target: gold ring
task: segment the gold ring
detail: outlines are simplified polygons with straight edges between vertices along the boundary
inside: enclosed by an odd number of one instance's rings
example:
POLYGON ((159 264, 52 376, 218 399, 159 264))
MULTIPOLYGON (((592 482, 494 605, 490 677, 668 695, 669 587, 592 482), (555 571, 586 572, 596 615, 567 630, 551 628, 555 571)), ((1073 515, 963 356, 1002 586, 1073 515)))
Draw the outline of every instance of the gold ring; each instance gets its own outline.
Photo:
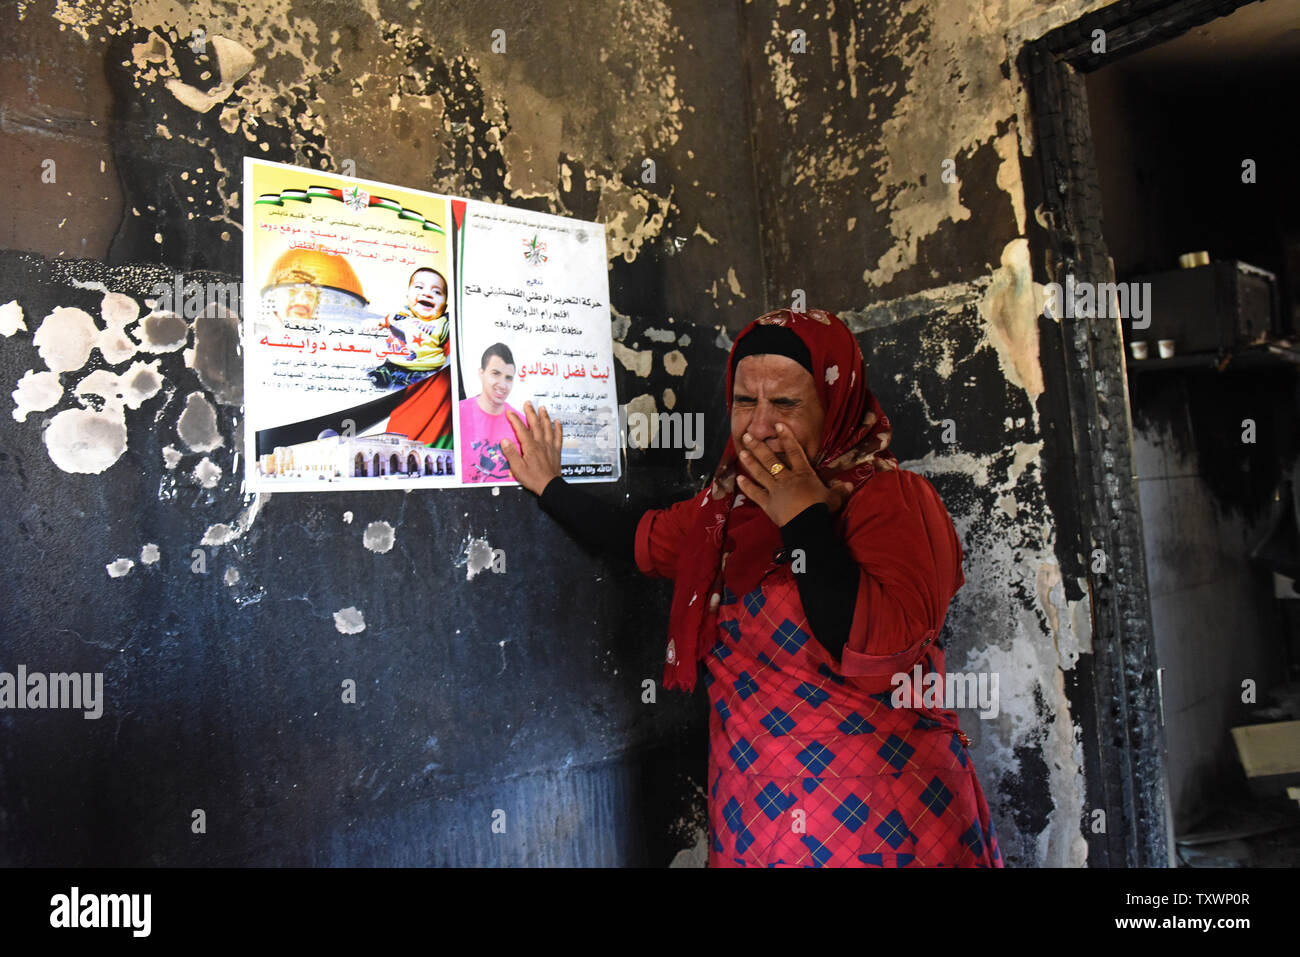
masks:
POLYGON ((778 475, 785 467, 782 463, 778 462, 769 467, 769 471, 774 476, 778 475))

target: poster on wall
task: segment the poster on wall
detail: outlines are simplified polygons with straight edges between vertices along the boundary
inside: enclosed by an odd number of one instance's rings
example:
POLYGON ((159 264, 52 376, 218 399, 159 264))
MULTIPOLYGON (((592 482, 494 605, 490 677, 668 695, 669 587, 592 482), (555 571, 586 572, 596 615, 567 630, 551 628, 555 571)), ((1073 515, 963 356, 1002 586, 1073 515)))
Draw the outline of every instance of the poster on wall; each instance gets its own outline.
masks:
POLYGON ((562 474, 568 479, 617 479, 619 472, 618 414, 612 359, 604 226, 470 200, 458 227, 457 330, 460 362, 468 396, 459 404, 459 443, 462 474, 468 483, 509 481, 507 464, 499 448, 499 439, 510 434, 503 411, 507 406, 520 415, 527 399, 563 423, 562 474))
POLYGON ((617 480, 620 464, 603 226, 248 158, 244 162, 244 271, 245 485, 249 492, 464 486, 512 482, 499 442, 513 433, 504 411, 531 399, 565 423, 562 472, 576 482, 617 480))

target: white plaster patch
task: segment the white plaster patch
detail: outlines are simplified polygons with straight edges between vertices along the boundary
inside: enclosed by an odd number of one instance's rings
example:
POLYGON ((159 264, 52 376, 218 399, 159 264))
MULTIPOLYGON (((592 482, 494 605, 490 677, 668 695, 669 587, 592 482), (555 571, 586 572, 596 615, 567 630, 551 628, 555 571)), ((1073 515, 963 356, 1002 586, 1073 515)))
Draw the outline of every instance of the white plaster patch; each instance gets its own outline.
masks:
POLYGON ((186 406, 178 421, 177 432, 181 439, 192 451, 199 452, 211 451, 224 445, 224 438, 219 432, 215 409, 206 399, 201 392, 193 392, 187 397, 186 406))
POLYGON ((21 422, 32 412, 46 411, 56 405, 62 397, 64 391, 55 372, 28 370, 19 381, 12 395, 16 407, 12 413, 14 419, 21 422))
POLYGON ((353 520, 353 514, 351 510, 345 511, 342 517, 344 523, 351 524, 353 520))
POLYGON ((354 607, 350 606, 334 613, 333 618, 336 629, 341 633, 348 635, 362 633, 366 627, 362 611, 354 607))
POLYGON ((182 453, 170 445, 163 447, 162 452, 165 468, 169 470, 175 469, 182 459, 182 453))
POLYGON ((123 557, 117 559, 113 562, 106 565, 106 570, 109 576, 113 578, 119 578, 125 576, 131 571, 135 564, 133 560, 123 557))
POLYGON ((209 458, 205 456, 194 469, 192 473, 193 478, 204 488, 212 488, 217 485, 223 473, 221 468, 209 458))
POLYGON ((203 545, 221 545, 233 540, 238 537, 237 530, 231 525, 224 523, 217 523, 209 526, 200 542, 203 545))
POLYGON ((613 345, 613 355, 628 370, 638 376, 643 377, 647 376, 651 371, 654 355, 651 350, 634 350, 629 348, 622 343, 615 341, 613 345))
POLYGON ((683 375, 687 367, 688 361, 684 355, 680 350, 674 350, 664 355, 663 360, 665 370, 669 375, 679 376, 683 375))
POLYGON ((258 492, 254 498, 252 503, 240 511, 233 524, 221 523, 210 525, 203 536, 200 545, 221 545, 240 538, 249 531, 266 502, 270 500, 272 493, 258 492))
POLYGON ((240 573, 235 567, 229 567, 224 574, 224 582, 228 587, 232 587, 238 583, 240 579, 240 573))
POLYGON ((648 429, 628 428, 627 441, 628 447, 638 449, 650 448, 656 444, 661 422, 656 414, 657 408, 654 396, 649 393, 643 393, 629 400, 625 407, 629 419, 635 415, 642 417, 648 424, 648 429))
POLYGON ((368 524, 363 534, 363 544, 370 551, 382 554, 388 552, 394 547, 395 539, 395 528, 386 521, 374 521, 368 524))
POLYGON ((55 307, 34 334, 33 341, 43 362, 54 372, 70 372, 80 369, 86 362, 98 334, 93 318, 83 310, 73 307, 55 307))
POLYGON ((466 543, 463 559, 466 565, 467 575, 467 580, 471 580, 479 573, 491 568, 493 557, 493 548, 486 538, 476 538, 470 537, 466 543))
POLYGON ((157 563, 160 559, 160 550, 158 545, 154 543, 147 543, 141 548, 140 559, 142 564, 149 565, 157 563))
POLYGON ((74 392, 83 405, 89 405, 81 398, 89 394, 102 399, 105 407, 138 409, 143 402, 157 394, 162 386, 164 380, 156 360, 151 363, 136 361, 121 375, 103 369, 95 370, 77 383, 74 392))
POLYGON ((26 327, 22 308, 16 299, 0 306, 0 334, 9 337, 20 331, 26 331, 26 327))
POLYGON ((127 449, 127 430, 120 409, 110 407, 103 412, 81 409, 64 410, 53 417, 43 436, 48 453, 54 464, 66 472, 85 474, 98 474, 114 464, 127 449))
POLYGON ((958 473, 969 476, 976 486, 985 487, 989 481, 989 462, 976 457, 966 452, 941 452, 932 450, 923 457, 900 463, 900 467, 927 476, 944 473, 958 473))
POLYGON ((995 273, 980 306, 980 313, 985 322, 986 339, 995 347, 1003 374, 1010 382, 1024 389, 1031 403, 1045 390, 1039 357, 1039 338, 1037 320, 1045 305, 1045 291, 1032 280, 1027 238, 1020 237, 1011 241, 1004 247, 1001 257, 1001 266, 995 273))
POLYGON ((153 353, 172 352, 185 346, 188 340, 189 326, 185 319, 173 313, 155 312, 146 316, 139 325, 142 342, 140 347, 141 351, 153 353))

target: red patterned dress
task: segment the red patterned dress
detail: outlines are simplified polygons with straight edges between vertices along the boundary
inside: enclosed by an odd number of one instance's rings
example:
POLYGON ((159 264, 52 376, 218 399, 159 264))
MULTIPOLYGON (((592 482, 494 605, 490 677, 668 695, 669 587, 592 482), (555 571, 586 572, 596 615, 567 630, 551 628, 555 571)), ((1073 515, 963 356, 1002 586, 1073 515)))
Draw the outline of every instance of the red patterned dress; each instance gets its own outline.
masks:
MULTIPOLYGON (((862 571, 850 640, 839 662, 813 640, 790 563, 773 563, 753 590, 740 596, 724 588, 718 609, 717 640, 705 659, 705 680, 711 704, 709 776, 710 866, 1003 866, 994 829, 956 714, 950 710, 893 706, 891 676, 920 664, 923 672, 944 673, 944 654, 935 641, 951 595, 961 583, 960 550, 947 515, 929 483, 914 473, 899 471, 877 475, 846 507, 838 525, 862 571), (929 542, 927 548, 891 550, 890 541, 929 542), (930 588, 911 583, 934 580, 930 588)), ((636 557, 642 572, 671 577, 693 515, 708 491, 689 500, 645 515, 638 526, 636 557)))

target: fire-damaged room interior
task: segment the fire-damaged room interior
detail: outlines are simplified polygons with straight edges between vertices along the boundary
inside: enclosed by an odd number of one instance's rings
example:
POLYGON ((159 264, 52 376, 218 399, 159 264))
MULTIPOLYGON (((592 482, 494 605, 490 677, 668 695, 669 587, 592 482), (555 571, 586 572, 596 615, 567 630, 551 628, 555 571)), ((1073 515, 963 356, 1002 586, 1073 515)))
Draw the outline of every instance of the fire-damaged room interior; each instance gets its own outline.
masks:
MULTIPOLYGON (((1300 4, 1287 0, 1004 0, 993 2, 794 0, 480 0, 10 0, 0 10, 0 143, 11 188, 0 219, 0 472, 8 490, 0 647, 0 863, 7 868, 969 867, 1088 870, 1296 867, 1300 854, 1300 211, 1291 119, 1300 82, 1300 4)), ((94 916, 74 893, 49 922, 94 916)))

